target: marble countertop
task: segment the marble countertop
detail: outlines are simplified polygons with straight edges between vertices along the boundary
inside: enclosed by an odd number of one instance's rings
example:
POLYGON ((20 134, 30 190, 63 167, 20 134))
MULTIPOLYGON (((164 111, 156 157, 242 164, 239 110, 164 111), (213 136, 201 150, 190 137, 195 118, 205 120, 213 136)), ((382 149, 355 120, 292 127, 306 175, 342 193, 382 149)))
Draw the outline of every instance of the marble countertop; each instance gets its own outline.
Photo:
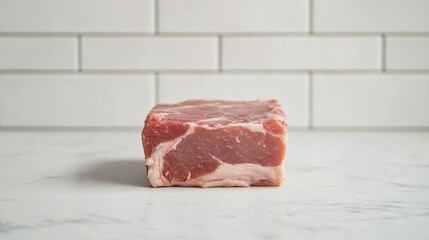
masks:
POLYGON ((346 132, 291 132, 289 136, 285 185, 279 188, 161 188, 155 189, 148 187, 138 132, 0 132, 0 239, 208 239, 414 239, 429 239, 429 133, 383 132, 376 133, 346 132))

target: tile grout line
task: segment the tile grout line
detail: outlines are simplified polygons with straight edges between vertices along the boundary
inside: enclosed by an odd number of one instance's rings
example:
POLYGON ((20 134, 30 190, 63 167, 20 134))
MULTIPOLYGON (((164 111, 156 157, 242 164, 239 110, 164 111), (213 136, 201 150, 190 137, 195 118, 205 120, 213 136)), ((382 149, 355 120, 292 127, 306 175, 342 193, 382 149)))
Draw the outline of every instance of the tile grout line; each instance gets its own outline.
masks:
POLYGON ((313 128, 313 73, 311 70, 308 74, 308 127, 311 131, 313 128))
POLYGON ((80 34, 76 37, 78 37, 78 47, 77 45, 78 49, 77 49, 78 51, 78 72, 81 73, 82 71, 82 36, 80 34))
POLYGON ((315 32, 313 24, 313 16, 311 19, 311 26, 312 32, 244 32, 168 32, 159 32, 159 19, 154 21, 155 28, 153 32, 0 32, 0 37, 74 37, 78 35, 89 37, 152 37, 158 35, 165 37, 215 37, 221 34, 228 37, 293 37, 298 36, 300 37, 314 35, 324 37, 324 36, 329 37, 341 36, 348 37, 366 37, 370 36, 375 37, 379 36, 383 34, 387 36, 421 37, 429 37, 429 32, 354 32, 315 32))
MULTIPOLYGON (((154 0, 154 34, 155 36, 159 36, 159 0, 154 0)), ((154 95, 155 105, 159 104, 159 97, 160 93, 159 84, 159 71, 155 71, 154 74, 155 79, 154 80, 154 95)))
POLYGON ((99 126, 20 126, 8 125, 6 126, 0 126, 0 132, 15 131, 28 131, 32 132, 34 131, 36 132, 41 131, 46 132, 44 131, 52 132, 63 131, 72 132, 91 131, 89 132, 110 131, 118 132, 127 131, 132 131, 141 130, 141 127, 135 126, 107 126, 103 127, 99 126))
MULTIPOLYGON (((0 132, 17 131, 28 131, 32 132, 45 131, 53 132, 62 131, 80 132, 81 131, 93 131, 97 132, 102 131, 112 131, 116 132, 141 130, 141 126, 109 126, 105 127, 95 126, 20 126, 9 125, 5 126, 0 126, 0 132)), ((425 126, 410 126, 376 127, 367 127, 361 126, 349 127, 332 126, 328 127, 316 127, 312 129, 305 127, 288 127, 288 131, 307 131, 330 132, 337 132, 341 131, 352 132, 358 131, 379 132, 392 132, 390 131, 399 132, 420 132, 422 131, 429 132, 429 127, 425 126)))
POLYGON ((218 38, 218 72, 223 72, 223 39, 222 35, 219 35, 218 38))
POLYGON ((309 20, 308 18, 309 24, 308 22, 309 26, 309 34, 312 35, 313 35, 313 31, 314 25, 313 21, 314 17, 313 14, 314 16, 314 0, 309 0, 309 20))
POLYGON ((429 127, 425 126, 397 126, 389 127, 363 126, 352 126, 347 127, 341 126, 329 126, 325 127, 315 127, 309 131, 327 132, 331 132, 346 131, 351 132, 358 131, 379 132, 389 132, 393 131, 395 132, 414 131, 420 131, 418 132, 425 131, 425 132, 429 131, 429 127))
POLYGON ((382 57, 381 55, 382 59, 381 64, 382 64, 381 68, 383 73, 387 72, 386 71, 386 60, 387 54, 386 49, 387 51, 386 42, 386 35, 384 33, 381 35, 382 39, 382 57))
POLYGON ((154 35, 159 35, 159 0, 154 0, 154 16, 155 14, 154 19, 154 35))
POLYGON ((159 100, 160 91, 159 84, 159 72, 155 72, 154 77, 155 75, 155 90, 154 88, 155 92, 154 94, 155 96, 155 104, 159 104, 160 101, 159 100))
MULTIPOLYGON (((19 74, 23 75, 36 74, 156 74, 154 73, 163 74, 217 74, 220 72, 216 69, 176 69, 172 70, 162 69, 128 69, 124 70, 116 69, 84 69, 80 72, 76 70, 68 69, 0 69, 0 75, 9 74, 19 74)), ((388 69, 384 72, 380 69, 363 69, 336 69, 332 70, 314 69, 225 69, 221 72, 231 74, 308 74, 310 71, 315 74, 381 74, 385 73, 398 74, 429 74, 429 69, 388 69)))

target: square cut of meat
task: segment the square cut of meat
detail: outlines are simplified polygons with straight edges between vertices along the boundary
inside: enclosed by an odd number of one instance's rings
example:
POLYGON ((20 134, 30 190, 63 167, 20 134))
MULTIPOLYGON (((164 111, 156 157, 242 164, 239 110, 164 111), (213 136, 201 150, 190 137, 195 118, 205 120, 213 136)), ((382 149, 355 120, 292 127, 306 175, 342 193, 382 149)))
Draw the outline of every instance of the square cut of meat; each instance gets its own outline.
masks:
POLYGON ((146 162, 149 183, 152 187, 175 186, 220 187, 245 186, 280 186, 283 180, 283 162, 286 152, 287 121, 286 116, 277 100, 265 101, 261 100, 253 101, 218 101, 192 100, 174 104, 161 104, 154 107, 147 117, 142 134, 142 139, 146 162))

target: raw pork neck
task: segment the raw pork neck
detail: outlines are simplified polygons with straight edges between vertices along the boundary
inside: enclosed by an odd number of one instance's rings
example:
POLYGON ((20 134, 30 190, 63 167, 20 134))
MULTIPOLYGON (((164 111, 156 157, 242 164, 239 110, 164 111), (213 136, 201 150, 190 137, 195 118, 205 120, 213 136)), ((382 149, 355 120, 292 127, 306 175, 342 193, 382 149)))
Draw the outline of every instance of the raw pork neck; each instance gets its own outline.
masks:
POLYGON ((142 138, 146 161, 148 180, 152 187, 171 186, 225 187, 240 186, 280 186, 283 179, 283 163, 286 151, 287 121, 286 116, 277 100, 265 101, 215 101, 193 100, 175 104, 161 104, 154 107, 147 117, 143 131, 142 138))

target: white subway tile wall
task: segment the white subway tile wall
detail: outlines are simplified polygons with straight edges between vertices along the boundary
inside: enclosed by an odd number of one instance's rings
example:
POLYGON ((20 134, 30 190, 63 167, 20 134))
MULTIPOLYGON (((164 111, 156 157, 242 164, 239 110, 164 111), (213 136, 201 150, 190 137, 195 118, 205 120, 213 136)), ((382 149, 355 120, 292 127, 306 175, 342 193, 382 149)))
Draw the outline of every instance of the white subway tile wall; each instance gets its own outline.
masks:
POLYGON ((72 37, 4 37, 0 37, 0 69, 4 70, 5 69, 53 69, 57 70, 59 69, 76 70, 78 67, 78 52, 77 39, 72 37))
POLYGON ((399 75, 384 74, 366 75, 322 75, 314 75, 314 103, 313 107, 314 111, 314 127, 320 127, 344 126, 347 127, 359 126, 376 127, 397 127, 414 126, 418 127, 425 126, 429 123, 429 76, 421 75, 411 75, 407 74, 399 75))
POLYGON ((284 106, 289 118, 289 127, 322 128, 410 128, 429 129, 429 0, 419 0, 179 0, 0 0, 0 127, 142 127, 147 113, 156 103, 168 103, 197 98, 242 100, 278 98, 284 106))
POLYGON ((77 32, 153 32, 154 28, 154 0, 36 0, 0 0, 0 32, 77 32))
POLYGON ((387 60, 386 58, 387 69, 414 69, 429 70, 429 37, 388 37, 387 40, 387 60))
POLYGON ((314 27, 315 31, 326 32, 429 32, 429 16, 428 12, 429 6, 429 1, 425 0, 313 0, 314 4, 314 27))
POLYGON ((211 37, 196 37, 192 38, 188 37, 145 37, 111 38, 99 37, 89 38, 84 37, 82 40, 82 69, 153 69, 160 70, 193 69, 216 69, 218 61, 217 38, 211 37))
POLYGON ((238 38, 232 37, 226 37, 223 44, 224 56, 223 65, 224 69, 298 69, 302 70, 333 69, 381 69, 381 49, 382 39, 375 37, 242 37, 238 38))
POLYGON ((143 126, 145 114, 154 103, 154 78, 150 75, 88 75, 84 74, 64 75, 6 75, 0 75, 0 107, 1 111, 0 124, 6 126, 100 126, 104 127, 119 126, 143 126))
POLYGON ((308 9, 309 1, 295 0, 196 0, 159 0, 159 7, 160 11, 159 26, 161 32, 174 32, 178 33, 185 32, 192 32, 205 33, 209 32, 216 33, 255 32, 306 32, 308 25, 308 9))

